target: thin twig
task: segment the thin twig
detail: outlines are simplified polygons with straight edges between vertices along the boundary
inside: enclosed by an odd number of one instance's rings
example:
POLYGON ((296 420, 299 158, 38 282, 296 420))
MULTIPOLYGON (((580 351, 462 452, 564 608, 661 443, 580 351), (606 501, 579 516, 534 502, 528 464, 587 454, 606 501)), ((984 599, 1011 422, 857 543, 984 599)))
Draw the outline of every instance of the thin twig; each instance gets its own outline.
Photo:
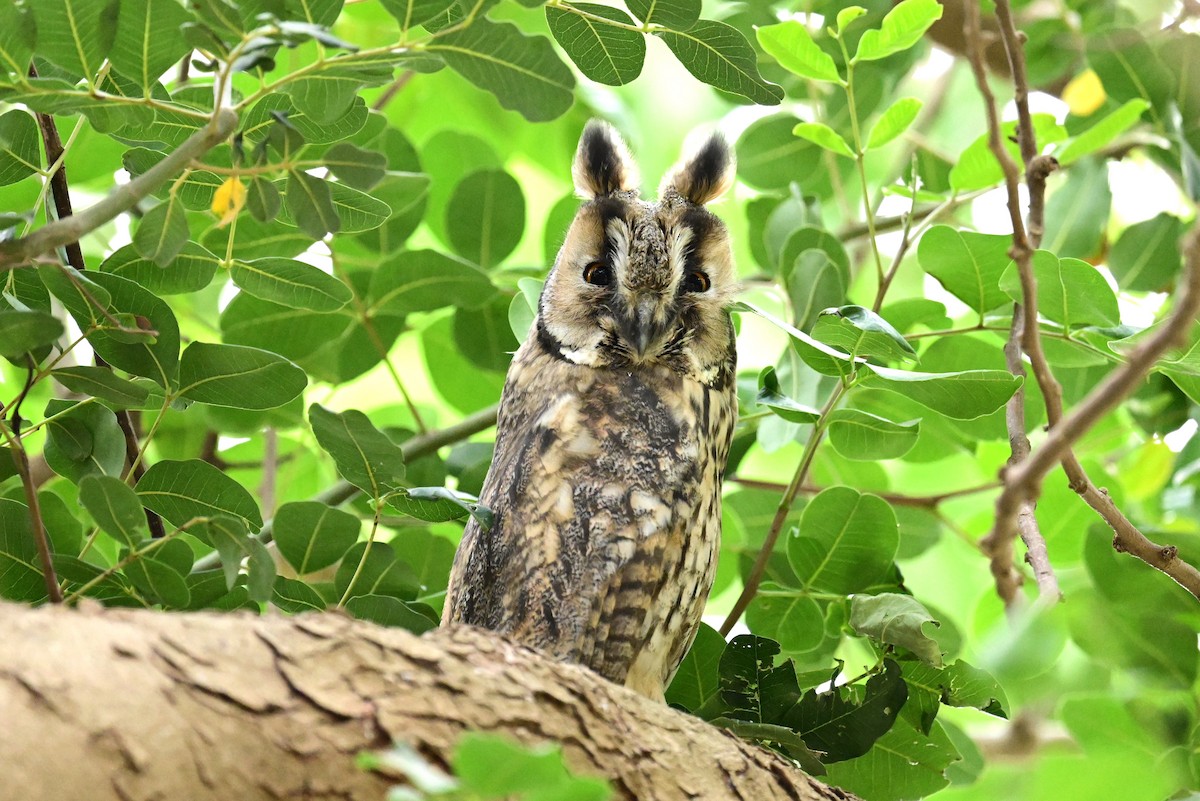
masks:
POLYGON ((376 99, 372 104, 371 108, 376 111, 382 111, 405 87, 412 79, 416 73, 410 69, 402 72, 376 99))
MULTIPOLYGON (((1023 54, 1009 15, 1007 27, 1001 25, 1015 86, 1014 94, 1018 111, 1018 137, 1030 195, 1029 236, 1021 212, 1018 188, 1021 172, 1004 147, 995 99, 988 84, 978 5, 969 2, 965 11, 965 33, 968 54, 979 90, 984 99, 988 123, 989 148, 1002 167, 1007 191, 1007 203, 1013 230, 1010 255, 1018 265, 1023 293, 1022 302, 1014 304, 1012 326, 1004 349, 1008 371, 1024 379, 1023 345, 1044 364, 1037 315, 1037 288, 1032 266, 1032 258, 1043 231, 1045 178, 1058 164, 1051 159, 1034 169, 1038 156, 1034 130, 1027 100, 1028 92, 1023 54)), ((1026 546, 1027 560, 1033 568, 1040 596, 1044 602, 1056 603, 1062 595, 1035 515, 1033 498, 1022 499, 1014 516, 1014 524, 1026 546)), ((1013 566, 1012 544, 1010 539, 984 540, 998 592, 1009 610, 1015 609, 1023 597, 1020 593, 1021 575, 1013 566)), ((1023 462, 1030 453, 1024 410, 1025 391, 1023 383, 1006 404, 1006 423, 1010 444, 1009 470, 1023 462)), ((1054 381, 1047 365, 1039 380, 1054 381)), ((1007 0, 997 0, 997 16, 1002 15, 1000 5, 1007 7, 1007 0)))
MULTIPOLYGON (((0 433, 10 446, 14 464, 22 483, 27 505, 33 537, 42 569, 43 578, 49 598, 52 603, 61 603, 63 599, 54 567, 52 553, 40 506, 36 485, 33 479, 28 456, 20 437, 21 419, 18 408, 13 408, 10 418, 11 428, 0 419, 0 433)), ((26 383, 26 389, 31 386, 35 368, 30 357, 29 373, 26 383)), ((0 405, 0 413, 4 409, 0 405)))
MULTIPOLYGON (((893 505, 920 508, 933 509, 946 501, 997 490, 1002 486, 1000 482, 989 482, 989 483, 931 495, 918 496, 894 493, 876 492, 871 493, 893 505)), ((778 482, 771 482, 732 476, 726 480, 744 487, 776 492, 784 492, 788 486, 778 482)), ((806 495, 815 495, 829 488, 806 484, 799 488, 800 493, 806 495)))
MULTIPOLYGON (((493 405, 477 412, 448 427, 412 437, 400 445, 404 460, 407 463, 435 452, 441 448, 466 439, 495 425, 499 406, 493 405)), ((332 506, 337 506, 357 496, 361 490, 343 479, 317 495, 312 500, 332 506)), ((216 568, 220 564, 218 554, 212 553, 197 560, 193 567, 193 572, 216 568)), ((273 539, 273 519, 267 521, 255 538, 265 544, 273 539)))

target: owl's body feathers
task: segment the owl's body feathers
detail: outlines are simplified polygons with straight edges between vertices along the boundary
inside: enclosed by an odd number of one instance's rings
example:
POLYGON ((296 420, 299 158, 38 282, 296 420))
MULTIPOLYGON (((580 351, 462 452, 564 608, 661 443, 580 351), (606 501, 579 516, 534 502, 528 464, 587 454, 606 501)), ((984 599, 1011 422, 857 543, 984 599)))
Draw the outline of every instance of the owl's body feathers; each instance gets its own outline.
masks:
POLYGON ((669 176, 656 205, 636 199, 636 169, 612 129, 594 124, 584 131, 574 169, 576 184, 589 201, 579 211, 546 284, 535 323, 510 368, 500 407, 495 455, 480 501, 495 513, 490 530, 469 522, 453 566, 444 619, 494 629, 557 657, 585 665, 644 694, 660 698, 694 636, 713 579, 721 522, 720 485, 736 419, 734 339, 726 308, 734 277, 724 225, 700 205, 727 181, 732 162, 726 144, 714 139, 669 176))

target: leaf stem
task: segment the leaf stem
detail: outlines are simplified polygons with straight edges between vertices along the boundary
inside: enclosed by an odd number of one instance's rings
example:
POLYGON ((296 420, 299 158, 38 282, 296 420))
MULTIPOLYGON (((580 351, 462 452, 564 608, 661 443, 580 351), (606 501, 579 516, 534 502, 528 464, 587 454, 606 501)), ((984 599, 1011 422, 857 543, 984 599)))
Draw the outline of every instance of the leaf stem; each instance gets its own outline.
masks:
POLYGON ((840 400, 846 389, 846 384, 839 381, 825 403, 805 445, 798 467, 784 492, 758 556, 749 574, 746 578, 742 592, 720 628, 721 635, 727 636, 756 595, 777 541, 798 493, 806 480, 818 447, 823 438, 828 422, 828 417, 840 400))

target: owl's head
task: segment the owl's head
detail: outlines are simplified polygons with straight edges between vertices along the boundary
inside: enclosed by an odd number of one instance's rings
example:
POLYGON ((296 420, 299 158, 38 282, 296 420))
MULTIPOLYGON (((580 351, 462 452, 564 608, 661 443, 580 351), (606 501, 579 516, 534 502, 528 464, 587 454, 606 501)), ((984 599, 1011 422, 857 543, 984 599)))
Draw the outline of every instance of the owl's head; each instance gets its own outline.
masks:
POLYGON ((734 160, 728 144, 719 135, 709 138, 683 158, 661 182, 657 203, 638 199, 638 170, 622 140, 610 125, 593 120, 584 130, 572 169, 576 189, 585 200, 570 227, 542 294, 535 334, 545 348, 571 362, 598 368, 635 369, 650 365, 663 365, 711 386, 729 380, 732 371, 733 332, 726 308, 734 289, 735 277, 727 229, 705 206, 726 191, 734 178, 734 160))

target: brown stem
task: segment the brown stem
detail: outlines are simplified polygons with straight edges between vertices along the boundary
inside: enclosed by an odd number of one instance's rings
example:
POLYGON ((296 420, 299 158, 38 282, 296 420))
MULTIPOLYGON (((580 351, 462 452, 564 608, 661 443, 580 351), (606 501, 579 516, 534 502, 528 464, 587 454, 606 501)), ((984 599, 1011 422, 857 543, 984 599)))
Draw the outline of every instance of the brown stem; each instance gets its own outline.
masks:
MULTIPOLYGON (((1043 355, 1037 318, 1037 287, 1031 260, 1043 230, 1045 178, 1057 164, 1051 158, 1035 179, 1033 165, 1038 156, 1034 130, 1028 106, 1028 89, 1024 59, 1006 0, 997 0, 997 16, 1001 18, 1001 32, 1015 85, 1014 92, 1018 113, 1018 142, 1025 166, 1030 198, 1030 226, 1033 236, 1028 236, 1021 211, 1018 187, 1021 171, 1008 154, 1001 137, 1001 127, 995 100, 987 80, 978 4, 967 3, 964 24, 969 57, 979 90, 984 99, 988 123, 988 147, 1002 167, 1007 191, 1007 204, 1013 229, 1010 255, 1018 265, 1023 295, 1021 303, 1014 304, 1013 320, 1005 350, 1007 368, 1015 375, 1025 377, 1022 348, 1028 349, 1039 383, 1056 384, 1043 355)), ((1041 598, 1051 602, 1057 601, 1061 594, 1034 511, 1033 498, 1022 501, 1014 512, 1014 524, 1026 546, 1028 562, 1033 566, 1041 598)), ((1012 539, 984 541, 998 593, 1009 610, 1015 609, 1022 597, 1020 593, 1021 575, 1013 566, 1012 539)), ((1023 383, 1006 405, 1006 420, 1011 452, 1009 468, 1021 463, 1030 453, 1024 414, 1025 393, 1023 383)))
POLYGON ((372 104, 372 109, 376 111, 381 111, 399 94, 412 79, 415 74, 413 70, 405 70, 380 94, 372 104))
MULTIPOLYGON (((43 577, 49 598, 52 603, 62 603, 63 598, 53 563, 52 553, 41 510, 36 483, 33 478, 28 456, 20 437, 21 421, 18 403, 14 405, 10 416, 11 426, 6 426, 0 419, 0 426, 11 430, 11 435, 1 429, 5 439, 9 440, 14 464, 22 483, 35 544, 42 567, 43 577)), ((22 399, 32 385, 35 369, 32 358, 29 358, 29 370, 22 399)))
MULTIPOLYGON (((985 484, 937 494, 920 496, 881 492, 870 492, 892 505, 932 509, 945 501, 1000 489, 1002 485, 998 481, 985 484)), ((745 487, 781 493, 787 489, 787 485, 777 482, 764 481, 733 476, 726 480, 745 487)), ((799 488, 799 493, 806 495, 815 495, 829 488, 806 484, 799 488)))
MULTIPOLYGON (((45 113, 36 113, 41 132, 48 165, 59 165, 49 177, 57 220, 61 221, 70 218, 73 214, 62 141, 53 116, 45 113)), ((139 436, 129 410, 119 410, 114 412, 125 439, 127 464, 135 466, 131 478, 135 483, 145 471, 145 467, 137 458, 139 450, 139 436)), ((71 267, 81 272, 87 269, 78 238, 63 245, 67 260, 71 267)), ((161 518, 149 509, 144 509, 149 529, 153 537, 160 538, 165 534, 161 518)), ((97 366, 106 367, 111 366, 97 353, 95 360, 97 366)), ((38 77, 35 68, 31 65, 29 71, 31 77, 38 77)))

